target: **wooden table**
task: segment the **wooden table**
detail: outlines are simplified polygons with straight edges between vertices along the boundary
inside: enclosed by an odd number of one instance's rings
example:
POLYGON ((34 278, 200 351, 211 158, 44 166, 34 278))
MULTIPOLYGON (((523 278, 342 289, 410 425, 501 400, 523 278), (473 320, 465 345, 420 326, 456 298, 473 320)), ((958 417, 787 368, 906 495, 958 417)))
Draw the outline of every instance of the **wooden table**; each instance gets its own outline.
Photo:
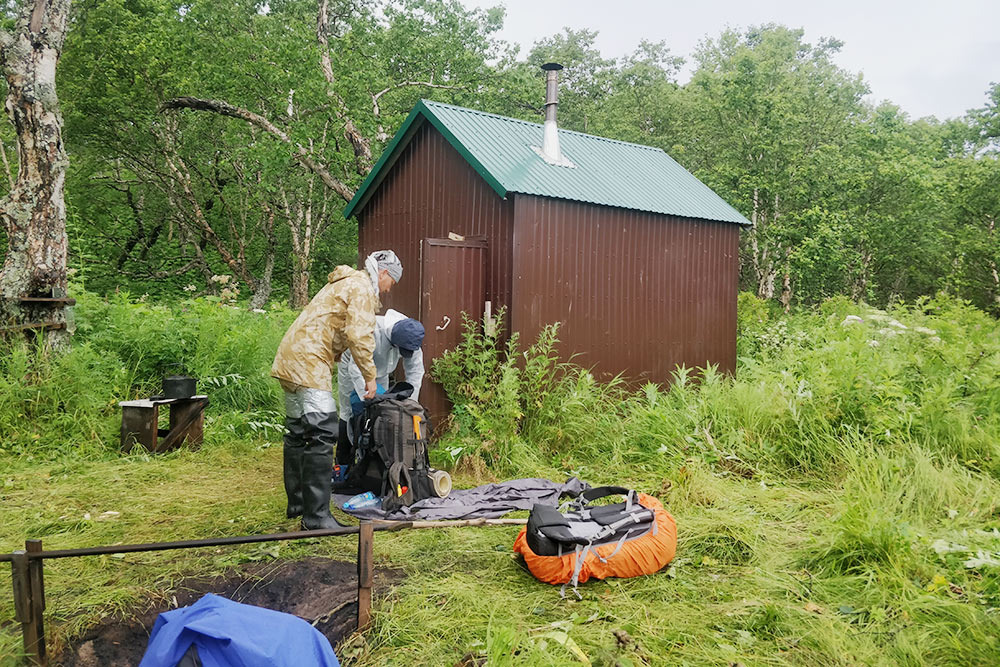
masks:
POLYGON ((191 446, 200 445, 203 439, 204 411, 210 402, 205 394, 182 399, 151 398, 119 402, 122 409, 122 419, 120 440, 123 453, 130 453, 137 442, 150 452, 164 452, 177 448, 186 441, 191 446), (169 428, 161 430, 158 426, 160 406, 167 406, 169 410, 169 428))

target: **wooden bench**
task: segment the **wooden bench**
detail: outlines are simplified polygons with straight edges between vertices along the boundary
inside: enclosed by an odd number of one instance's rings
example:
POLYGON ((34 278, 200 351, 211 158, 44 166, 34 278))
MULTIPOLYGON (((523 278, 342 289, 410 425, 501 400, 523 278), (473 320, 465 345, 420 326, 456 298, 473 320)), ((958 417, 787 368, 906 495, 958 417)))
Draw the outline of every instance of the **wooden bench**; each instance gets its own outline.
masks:
POLYGON ((177 448, 186 441, 191 446, 199 446, 203 440, 204 411, 210 402, 205 394, 182 399, 153 398, 119 402, 122 409, 122 420, 120 436, 121 449, 125 453, 131 452, 137 442, 150 452, 164 452, 177 448), (169 410, 169 429, 159 429, 159 406, 167 406, 169 410))

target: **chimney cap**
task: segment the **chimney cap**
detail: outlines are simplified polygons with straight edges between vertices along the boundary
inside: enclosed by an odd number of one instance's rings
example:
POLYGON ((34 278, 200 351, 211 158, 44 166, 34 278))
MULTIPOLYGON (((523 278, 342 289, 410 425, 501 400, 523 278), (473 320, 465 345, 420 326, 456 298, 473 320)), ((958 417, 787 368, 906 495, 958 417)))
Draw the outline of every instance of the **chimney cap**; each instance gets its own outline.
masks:
POLYGON ((541 65, 541 69, 548 71, 553 70, 557 71, 563 69, 563 67, 561 64, 553 62, 549 62, 541 65))

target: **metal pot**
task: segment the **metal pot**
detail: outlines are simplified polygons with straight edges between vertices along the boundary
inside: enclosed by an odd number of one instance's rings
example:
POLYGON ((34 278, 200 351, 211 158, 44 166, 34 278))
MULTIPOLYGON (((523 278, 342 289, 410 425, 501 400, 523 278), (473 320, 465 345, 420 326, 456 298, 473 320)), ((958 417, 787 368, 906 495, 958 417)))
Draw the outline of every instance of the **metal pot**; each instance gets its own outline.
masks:
POLYGON ((190 398, 196 394, 196 386, 197 382, 195 378, 189 376, 179 375, 164 377, 163 384, 163 397, 171 399, 177 399, 190 398))

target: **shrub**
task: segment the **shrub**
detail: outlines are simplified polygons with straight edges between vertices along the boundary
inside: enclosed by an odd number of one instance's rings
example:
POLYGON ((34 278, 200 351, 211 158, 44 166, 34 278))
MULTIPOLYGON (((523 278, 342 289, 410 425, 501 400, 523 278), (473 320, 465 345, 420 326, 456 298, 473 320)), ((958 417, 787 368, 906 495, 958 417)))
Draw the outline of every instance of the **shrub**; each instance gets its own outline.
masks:
POLYGON ((535 343, 520 354, 517 334, 512 334, 505 343, 502 338, 503 315, 501 311, 495 330, 488 333, 473 319, 465 317, 462 342, 433 363, 433 378, 442 384, 454 404, 452 437, 460 442, 445 447, 454 459, 470 455, 480 456, 497 472, 510 472, 534 468, 547 459, 559 467, 572 469, 574 457, 585 460, 598 460, 607 455, 616 440, 611 434, 622 429, 621 413, 614 407, 621 397, 621 382, 600 383, 585 369, 557 361, 558 324, 546 326, 535 343))

